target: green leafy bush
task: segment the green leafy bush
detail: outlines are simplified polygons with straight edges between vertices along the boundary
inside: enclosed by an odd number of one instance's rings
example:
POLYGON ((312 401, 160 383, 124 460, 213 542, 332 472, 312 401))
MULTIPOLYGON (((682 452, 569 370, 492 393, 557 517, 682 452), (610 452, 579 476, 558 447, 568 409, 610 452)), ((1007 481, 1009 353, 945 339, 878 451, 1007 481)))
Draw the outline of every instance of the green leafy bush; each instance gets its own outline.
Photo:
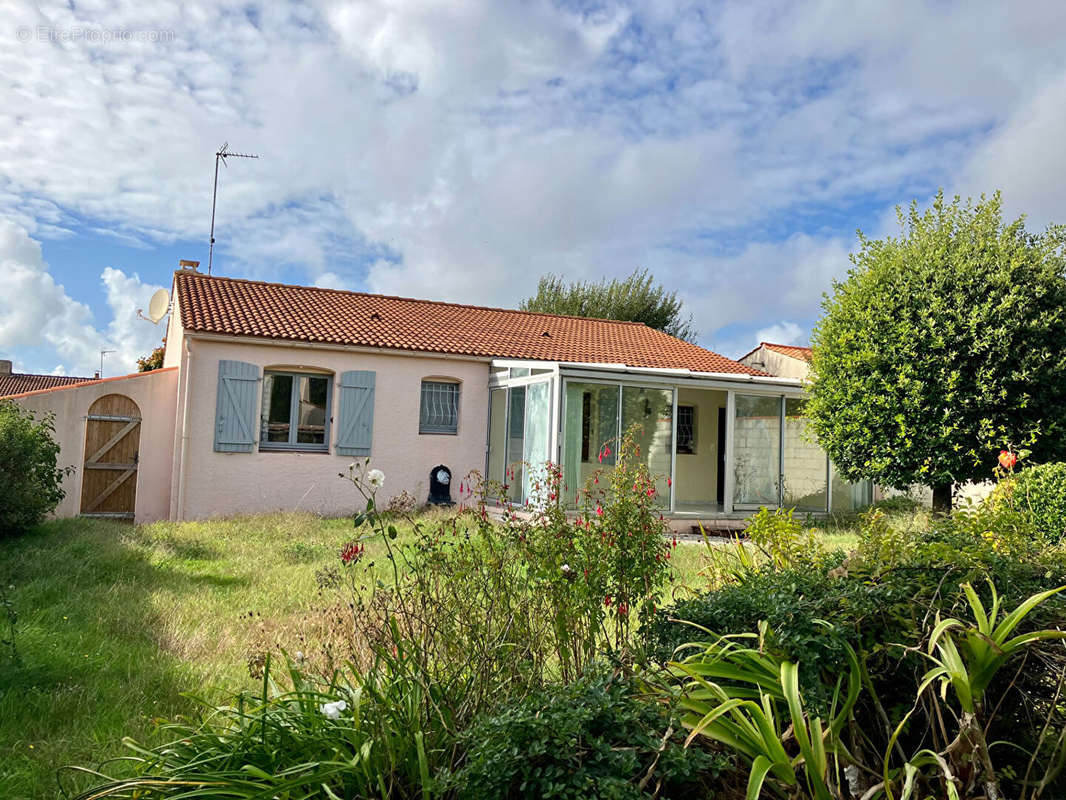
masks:
POLYGON ((662 798, 710 797, 704 782, 727 766, 729 761, 695 747, 685 749, 681 723, 666 708, 653 699, 637 697, 633 683, 608 675, 597 675, 564 687, 557 686, 509 708, 479 719, 463 738, 469 751, 464 766, 450 778, 459 798, 466 800, 501 800, 513 798, 598 798, 620 800, 655 797, 662 798))
POLYGON ((54 439, 54 425, 50 415, 37 421, 32 414, 10 401, 0 400, 0 536, 15 534, 41 522, 47 514, 54 510, 65 494, 61 484, 69 470, 56 467, 60 447, 54 439))
POLYGON ((784 568, 792 566, 816 566, 826 559, 826 551, 821 539, 814 529, 806 527, 794 518, 793 509, 777 509, 772 511, 763 507, 751 518, 745 532, 753 545, 765 555, 772 568, 784 568))
POLYGON ((838 673, 847 668, 849 648, 872 650, 900 638, 903 632, 913 625, 909 604, 915 593, 914 575, 902 575, 900 580, 876 582, 852 578, 828 578, 829 569, 839 566, 843 557, 837 554, 820 569, 764 570, 752 573, 742 580, 660 610, 643 630, 650 654, 659 661, 671 661, 677 648, 690 642, 706 640, 708 630, 719 635, 754 632, 764 620, 768 628, 764 646, 775 654, 799 663, 805 685, 811 686, 811 702, 826 701, 828 694, 819 695, 819 671, 838 673))
POLYGON ((1052 542, 1060 542, 1066 534, 1066 462, 1053 462, 1023 469, 1010 480, 1001 482, 996 492, 1007 495, 1011 506, 1026 515, 1038 532, 1052 542))

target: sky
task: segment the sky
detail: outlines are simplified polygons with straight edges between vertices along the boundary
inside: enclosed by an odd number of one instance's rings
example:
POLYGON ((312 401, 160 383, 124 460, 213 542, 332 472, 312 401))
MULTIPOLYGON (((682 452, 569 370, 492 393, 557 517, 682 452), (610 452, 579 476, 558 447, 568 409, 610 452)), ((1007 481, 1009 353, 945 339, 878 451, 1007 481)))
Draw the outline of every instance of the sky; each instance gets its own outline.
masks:
POLYGON ((858 230, 876 237, 896 232, 895 206, 927 202, 939 188, 968 197, 1002 190, 1008 215, 1026 214, 1031 231, 1066 219, 1066 2, 939 2, 823 0, 750 3, 398 0, 292 3, 0 2, 0 358, 13 359, 16 371, 92 375, 105 348, 104 375, 124 374, 160 341, 164 329, 136 316, 155 290, 168 287, 180 258, 207 262, 214 155, 223 143, 260 159, 232 161, 220 170, 213 273, 223 275, 508 307, 533 293, 539 276, 550 272, 573 280, 623 276, 643 267, 686 302, 704 346, 735 358, 762 340, 804 344, 833 280, 846 275, 858 230))

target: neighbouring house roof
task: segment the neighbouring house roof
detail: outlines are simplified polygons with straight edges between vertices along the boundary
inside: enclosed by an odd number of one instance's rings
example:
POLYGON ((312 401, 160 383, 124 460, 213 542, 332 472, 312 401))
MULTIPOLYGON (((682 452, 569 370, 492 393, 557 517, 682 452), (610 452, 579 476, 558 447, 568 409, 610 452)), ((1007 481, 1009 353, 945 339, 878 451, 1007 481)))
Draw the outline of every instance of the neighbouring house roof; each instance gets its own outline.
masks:
MULTIPOLYGON (((9 394, 0 394, 0 399, 4 398, 15 399, 30 395, 34 395, 70 389, 81 386, 102 384, 157 375, 174 371, 178 367, 172 366, 141 372, 137 372, 129 374, 104 378, 66 378, 69 382, 56 385, 37 386, 32 388, 24 388, 17 392, 9 394)), ((0 392, 3 386, 2 378, 7 376, 0 375, 0 392)), ((21 376, 25 377, 60 377, 58 376, 21 376)))
POLYGON ((624 364, 628 366, 756 375, 767 374, 639 323, 573 317, 218 277, 185 271, 175 273, 175 293, 185 331, 482 357, 572 362, 624 364))
POLYGON ((812 349, 809 347, 784 345, 766 342, 760 342, 759 346, 739 358, 742 361, 755 353, 761 348, 765 348, 801 361, 811 362, 812 358, 812 349))
POLYGON ((0 373, 0 398, 40 390, 72 385, 94 380, 95 378, 66 376, 30 374, 20 373, 0 373))
POLYGON ((769 349, 793 358, 809 362, 812 360, 812 350, 810 347, 783 345, 763 342, 762 345, 769 349))

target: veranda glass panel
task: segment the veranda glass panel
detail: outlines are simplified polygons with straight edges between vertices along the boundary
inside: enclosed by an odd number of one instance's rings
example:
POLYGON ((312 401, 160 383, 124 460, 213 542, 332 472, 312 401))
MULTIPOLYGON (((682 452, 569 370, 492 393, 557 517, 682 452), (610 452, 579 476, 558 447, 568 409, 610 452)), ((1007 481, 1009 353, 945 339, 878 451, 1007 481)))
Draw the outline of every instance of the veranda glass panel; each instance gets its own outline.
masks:
POLYGON ((523 502, 528 499, 531 503, 541 502, 546 499, 538 496, 534 488, 537 483, 543 484, 545 473, 544 465, 549 457, 550 400, 550 382, 532 384, 526 387, 525 408, 525 426, 523 444, 523 459, 525 465, 523 502))
POLYGON ((563 463, 564 485, 568 505, 573 506, 577 495, 597 470, 613 466, 617 447, 619 386, 615 385, 567 382, 565 397, 565 417, 563 429, 563 463), (611 453, 600 459, 609 442, 611 453))
POLYGON ((668 389, 622 386, 622 437, 631 431, 640 452, 640 458, 647 466, 656 483, 657 503, 669 506, 671 469, 672 465, 673 391, 668 389))
POLYGON ((493 389, 490 394, 489 450, 487 479, 503 483, 507 480, 505 476, 507 433, 506 423, 507 403, 507 389, 493 389))
POLYGON ((516 387, 509 390, 509 416, 507 428, 507 453, 506 462, 507 476, 505 483, 508 487, 507 496, 512 502, 521 503, 523 499, 523 488, 525 484, 524 468, 522 461, 524 453, 526 387, 516 387))
POLYGON ((781 429, 780 412, 782 398, 736 394, 735 399, 734 438, 734 496, 733 501, 735 506, 776 506, 779 501, 779 485, 781 429))
POLYGON ((831 467, 832 497, 832 506, 830 510, 835 513, 849 513, 864 508, 872 503, 872 484, 868 481, 860 481, 856 483, 850 483, 838 474, 835 467, 831 467))
POLYGON ((809 420, 804 414, 805 401, 797 398, 789 398, 785 400, 784 463, 783 506, 803 511, 826 511, 828 498, 827 490, 828 472, 828 462, 825 452, 819 447, 809 426, 809 420))

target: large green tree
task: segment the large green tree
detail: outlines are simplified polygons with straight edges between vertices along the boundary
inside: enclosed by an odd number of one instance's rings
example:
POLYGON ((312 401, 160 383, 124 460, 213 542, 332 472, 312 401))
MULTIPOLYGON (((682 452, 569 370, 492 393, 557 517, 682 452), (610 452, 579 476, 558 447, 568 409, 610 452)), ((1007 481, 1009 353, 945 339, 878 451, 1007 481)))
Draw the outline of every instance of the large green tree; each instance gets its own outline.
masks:
POLYGON ((566 283, 561 277, 550 274, 540 278, 536 295, 522 302, 520 308, 524 310, 593 318, 640 322, 679 338, 691 341, 697 336, 691 317, 684 314, 683 302, 672 292, 657 284, 647 270, 636 270, 626 278, 588 282, 581 281, 566 283))
POLYGON ((1036 461, 1062 458, 1066 453, 1066 229, 1056 225, 1037 235, 1026 231, 1023 218, 1004 223, 999 193, 976 202, 947 201, 941 191, 923 213, 913 202, 907 212, 898 208, 899 236, 871 241, 861 234, 847 279, 835 283, 823 302, 824 315, 813 331, 813 373, 809 409, 818 438, 840 472, 850 480, 868 478, 899 489, 918 482, 933 487, 935 509, 950 508, 953 483, 990 478, 1001 447, 1030 448, 1036 461))

